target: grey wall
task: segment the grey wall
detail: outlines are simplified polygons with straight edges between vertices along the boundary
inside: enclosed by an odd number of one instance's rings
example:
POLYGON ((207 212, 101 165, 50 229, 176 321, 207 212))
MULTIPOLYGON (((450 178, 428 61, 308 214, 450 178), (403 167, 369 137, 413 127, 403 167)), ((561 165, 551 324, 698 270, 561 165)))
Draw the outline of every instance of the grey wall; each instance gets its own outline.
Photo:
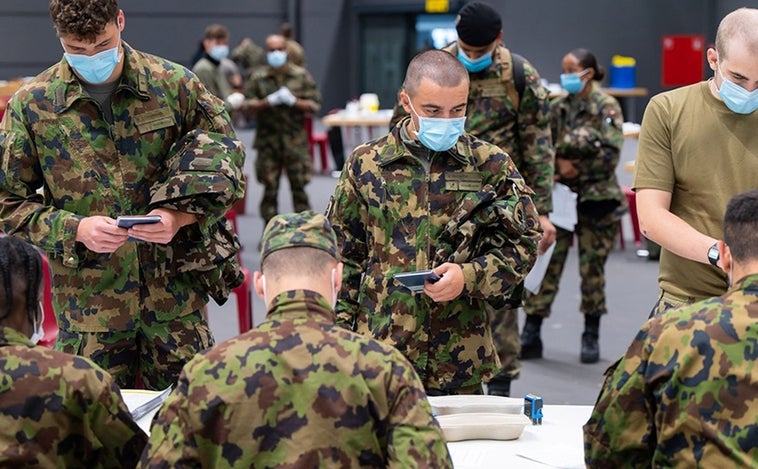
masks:
MULTIPOLYGON (((305 46, 307 65, 320 87, 324 98, 324 111, 343 106, 346 100, 368 90, 359 90, 359 24, 362 17, 396 11, 423 13, 424 0, 222 0, 211 2, 196 0, 122 0, 121 5, 126 15, 126 27, 123 37, 135 47, 187 65, 199 43, 204 27, 211 22, 221 22, 230 29, 233 44, 248 36, 261 45, 266 35, 276 31, 280 23, 287 20, 295 24, 300 42, 305 46)), ((637 58, 637 84, 655 93, 661 91, 661 36, 665 34, 704 34, 707 42, 713 42, 717 23, 723 15, 740 6, 758 7, 758 1, 716 0, 528 0, 489 0, 503 15, 505 42, 511 49, 527 57, 547 80, 558 81, 561 56, 574 47, 586 47, 594 51, 601 63, 607 66, 615 53, 637 58)), ((41 0, 3 0, 0 4, 0 78, 5 79, 35 74, 60 59, 62 52, 49 19, 46 2, 41 0)), ((450 0, 456 10, 462 0, 450 0)))

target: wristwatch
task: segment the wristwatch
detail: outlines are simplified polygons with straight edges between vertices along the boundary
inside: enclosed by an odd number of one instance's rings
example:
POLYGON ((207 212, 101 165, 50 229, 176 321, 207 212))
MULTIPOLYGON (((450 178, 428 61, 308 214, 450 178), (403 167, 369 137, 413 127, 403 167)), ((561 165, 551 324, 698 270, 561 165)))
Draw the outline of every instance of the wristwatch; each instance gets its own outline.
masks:
POLYGON ((720 258, 718 247, 716 242, 709 249, 707 253, 707 257, 710 263, 714 266, 718 266, 718 262, 720 258))

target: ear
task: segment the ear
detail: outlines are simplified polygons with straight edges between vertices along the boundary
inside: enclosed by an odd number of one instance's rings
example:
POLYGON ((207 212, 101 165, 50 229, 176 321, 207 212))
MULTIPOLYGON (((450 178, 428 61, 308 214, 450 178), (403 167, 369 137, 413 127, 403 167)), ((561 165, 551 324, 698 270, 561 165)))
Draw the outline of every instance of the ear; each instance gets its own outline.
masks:
POLYGON ((709 48, 707 51, 707 59, 710 69, 715 72, 718 70, 718 55, 717 51, 713 48, 709 48))
POLYGON ((401 106, 403 107, 407 114, 411 114, 411 110, 409 104, 408 104, 410 100, 409 96, 405 90, 401 90, 399 94, 398 95, 398 99, 401 106))
POLYGON ((117 24, 119 31, 119 32, 123 32, 125 25, 125 16, 123 10, 119 10, 117 17, 117 24))
POLYGON ((263 274, 259 271, 255 271, 253 274, 253 284, 255 291, 259 298, 263 299, 264 297, 263 278, 263 274))
POLYGON ((717 241, 717 245, 719 252, 719 266, 727 275, 730 271, 732 263, 731 253, 729 248, 723 240, 717 241))
POLYGON ((343 276, 342 278, 344 265, 341 261, 336 265, 335 270, 335 274, 334 283, 335 291, 339 292, 341 289, 343 276))

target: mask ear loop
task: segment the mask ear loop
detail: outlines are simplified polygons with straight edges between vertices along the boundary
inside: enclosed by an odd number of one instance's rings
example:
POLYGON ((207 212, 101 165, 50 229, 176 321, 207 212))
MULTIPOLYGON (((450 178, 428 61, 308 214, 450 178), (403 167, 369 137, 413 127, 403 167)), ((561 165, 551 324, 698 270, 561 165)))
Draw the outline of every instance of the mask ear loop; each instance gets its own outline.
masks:
POLYGON ((332 309, 336 309, 337 297, 337 292, 335 284, 335 281, 336 269, 333 268, 331 272, 331 281, 332 303, 332 309))

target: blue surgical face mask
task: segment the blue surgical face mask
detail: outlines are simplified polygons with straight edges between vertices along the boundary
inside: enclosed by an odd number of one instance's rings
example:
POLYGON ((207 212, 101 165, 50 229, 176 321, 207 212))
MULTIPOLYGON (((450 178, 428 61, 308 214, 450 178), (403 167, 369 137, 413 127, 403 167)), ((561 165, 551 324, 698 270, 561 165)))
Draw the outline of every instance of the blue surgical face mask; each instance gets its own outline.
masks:
POLYGON ((286 63, 287 59, 287 54, 285 51, 275 50, 267 53, 267 61, 269 65, 275 68, 282 67, 286 63))
POLYGON ((83 79, 88 83, 97 84, 105 82, 113 73, 121 58, 119 51, 119 45, 115 47, 101 52, 91 56, 76 54, 71 54, 64 51, 64 56, 70 65, 79 75, 83 79))
POLYGON ((590 70, 588 69, 583 70, 583 71, 575 73, 566 73, 560 75, 560 81, 561 85, 567 92, 571 94, 575 94, 580 92, 585 88, 585 84, 580 78, 590 70))
POLYGON ((459 137, 463 134, 465 121, 465 116, 457 118, 435 118, 425 117, 418 115, 409 99, 409 106, 418 119, 419 123, 419 127, 417 134, 419 141, 426 147, 434 151, 442 152, 451 148, 456 144, 459 137))
POLYGON ((459 49, 457 57, 459 61, 463 64, 467 71, 474 73, 479 72, 489 67, 492 63, 492 53, 490 52, 478 58, 473 60, 468 57, 463 51, 459 49))
POLYGON ((220 62, 223 59, 227 58, 229 54, 229 49, 228 45, 222 45, 218 44, 211 47, 211 49, 208 53, 209 56, 215 60, 220 62))
POLYGON ((726 106, 732 111, 739 114, 750 114, 758 108, 758 89, 754 90, 750 92, 731 81, 725 78, 719 66, 719 72, 722 78, 722 84, 718 92, 726 106))

